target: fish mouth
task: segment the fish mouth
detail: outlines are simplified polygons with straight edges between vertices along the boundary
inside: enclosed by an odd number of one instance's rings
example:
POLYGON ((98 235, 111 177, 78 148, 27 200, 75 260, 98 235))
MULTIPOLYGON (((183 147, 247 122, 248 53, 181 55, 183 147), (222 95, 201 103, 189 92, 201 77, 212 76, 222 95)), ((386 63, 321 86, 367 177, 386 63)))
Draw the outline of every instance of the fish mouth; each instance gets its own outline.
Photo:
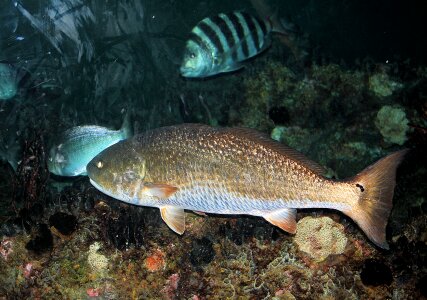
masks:
POLYGON ((95 181, 90 178, 89 179, 91 184, 98 190, 102 192, 104 192, 100 185, 98 185, 95 181))
POLYGON ((118 193, 114 193, 104 188, 93 180, 89 178, 90 182, 97 190, 110 197, 121 201, 132 203, 126 196, 126 195, 118 193))
POLYGON ((90 179, 90 182, 96 189, 104 194, 105 194, 113 198, 117 198, 116 199, 118 198, 110 192, 105 189, 95 182, 94 180, 90 179))
POLYGON ((186 67, 182 66, 181 68, 180 66, 180 72, 181 76, 186 77, 191 77, 191 69, 190 69, 186 67))
POLYGON ((198 75, 195 68, 182 65, 180 68, 180 72, 181 76, 191 78, 197 77, 198 75))

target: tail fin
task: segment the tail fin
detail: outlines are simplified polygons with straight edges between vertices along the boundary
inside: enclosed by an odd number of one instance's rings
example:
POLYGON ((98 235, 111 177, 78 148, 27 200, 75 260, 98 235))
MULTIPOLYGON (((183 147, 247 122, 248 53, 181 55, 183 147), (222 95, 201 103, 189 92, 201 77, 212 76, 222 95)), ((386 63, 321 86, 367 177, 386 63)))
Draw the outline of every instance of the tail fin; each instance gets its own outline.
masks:
POLYGON ((133 134, 133 128, 131 120, 131 114, 130 110, 127 110, 127 111, 124 118, 123 123, 120 130, 122 133, 124 139, 126 139, 132 136, 133 134))
POLYGON ((265 0, 250 0, 253 7, 257 13, 261 18, 270 22, 272 32, 279 33, 278 38, 282 44, 289 48, 296 60, 301 61, 307 53, 298 47, 295 40, 297 32, 295 25, 283 19, 279 19, 277 15, 277 10, 273 9, 269 6, 265 0))
POLYGON ((250 0, 251 3, 253 7, 257 13, 262 19, 267 20, 269 21, 271 25, 271 30, 274 32, 282 34, 280 35, 288 36, 289 32, 288 30, 290 26, 284 26, 286 25, 284 24, 289 25, 289 24, 281 22, 278 17, 277 14, 277 10, 273 10, 266 2, 265 0, 250 0))
POLYGON ((395 185, 396 169, 408 151, 408 148, 391 154, 381 159, 372 165, 368 167, 348 181, 353 183, 359 188, 361 193, 357 203, 353 205, 352 209, 344 212, 356 222, 365 233, 370 240, 378 246, 385 249, 390 249, 386 239, 386 226, 392 207, 392 201, 395 185))

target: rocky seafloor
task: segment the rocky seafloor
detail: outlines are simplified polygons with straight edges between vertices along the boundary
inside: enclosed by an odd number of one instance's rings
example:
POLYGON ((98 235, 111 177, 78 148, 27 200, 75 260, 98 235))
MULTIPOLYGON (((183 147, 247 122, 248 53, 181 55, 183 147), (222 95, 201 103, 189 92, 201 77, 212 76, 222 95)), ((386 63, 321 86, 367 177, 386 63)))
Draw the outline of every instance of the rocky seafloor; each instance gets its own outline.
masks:
MULTIPOLYGON (((198 215, 188 212, 186 231, 181 237, 171 231, 163 222, 157 209, 129 205, 105 196, 91 186, 87 178, 65 179, 50 175, 46 169, 44 142, 37 133, 30 136, 23 147, 21 162, 16 172, 5 162, 0 167, 0 225, 0 299, 316 299, 427 299, 427 217, 426 186, 427 69, 406 63, 386 64, 361 64, 353 68, 331 63, 321 63, 305 66, 304 72, 296 72, 270 57, 262 57, 256 67, 242 71, 233 101, 219 101, 208 93, 186 111, 184 121, 203 122, 213 125, 252 127, 271 134, 272 138, 290 145, 328 168, 328 176, 336 178, 349 177, 388 153, 404 148, 412 149, 398 170, 393 209, 387 229, 390 250, 383 250, 374 246, 351 220, 338 212, 318 209, 298 211, 297 235, 287 234, 260 218, 244 216, 198 215)), ((188 83, 187 88, 198 83, 188 83)))

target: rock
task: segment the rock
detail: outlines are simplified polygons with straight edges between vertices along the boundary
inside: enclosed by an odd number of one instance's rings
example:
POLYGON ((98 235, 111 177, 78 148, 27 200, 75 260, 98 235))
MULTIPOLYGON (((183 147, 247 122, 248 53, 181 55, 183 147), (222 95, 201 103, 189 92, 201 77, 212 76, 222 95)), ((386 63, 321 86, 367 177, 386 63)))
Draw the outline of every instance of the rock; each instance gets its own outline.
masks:
POLYGON ((45 224, 39 224, 39 229, 35 238, 31 239, 26 245, 26 249, 33 251, 38 254, 40 254, 49 250, 53 247, 53 238, 51 233, 47 225, 45 224))
POLYGON ((118 216, 112 216, 107 219, 105 224, 107 237, 118 250, 123 250, 133 245, 134 247, 138 248, 142 246, 144 242, 143 232, 146 227, 141 209, 136 209, 133 208, 129 209, 120 209, 118 216))
POLYGON ((226 237, 231 241, 237 245, 241 245, 249 240, 253 238, 260 240, 267 240, 271 239, 273 232, 275 226, 273 226, 263 220, 258 218, 246 217, 239 217, 233 223, 229 222, 223 225, 221 225, 219 230, 220 234, 226 237))
POLYGON ((389 285, 391 284, 393 280, 392 273, 389 267, 385 263, 372 259, 367 259, 364 264, 360 276, 363 284, 369 286, 389 285))
POLYGON ((268 113, 269 114, 269 118, 273 121, 275 125, 281 125, 288 124, 290 119, 290 116, 288 110, 283 106, 275 106, 270 109, 268 113))
POLYGON ((427 298, 427 275, 425 275, 418 281, 417 285, 417 289, 418 288, 422 296, 427 298))
POLYGON ((61 234, 65 235, 69 235, 71 234, 76 230, 77 226, 77 219, 75 216, 67 214, 62 212, 59 212, 49 217, 49 224, 50 226, 54 226, 61 234))
POLYGON ((212 241, 205 237, 202 237, 204 238, 194 240, 192 244, 192 249, 190 253, 190 262, 191 262, 193 266, 200 266, 205 264, 209 264, 215 256, 215 252, 213 248, 213 244, 212 241))

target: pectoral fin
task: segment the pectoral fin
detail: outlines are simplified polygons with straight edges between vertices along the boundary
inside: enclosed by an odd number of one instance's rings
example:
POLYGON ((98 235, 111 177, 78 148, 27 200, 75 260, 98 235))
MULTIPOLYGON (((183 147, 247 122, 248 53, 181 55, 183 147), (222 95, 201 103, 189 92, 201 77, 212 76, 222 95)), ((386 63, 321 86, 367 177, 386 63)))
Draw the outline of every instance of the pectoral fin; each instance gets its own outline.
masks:
POLYGON ((146 196, 156 197, 161 198, 167 198, 174 194, 178 189, 177 187, 165 184, 145 183, 143 188, 142 189, 142 194, 146 196))
POLYGON ((287 232, 294 234, 296 231, 296 209, 281 209, 272 212, 263 217, 267 220, 267 221, 276 226, 287 232))
POLYGON ((164 207, 160 207, 161 216, 164 221, 172 230, 180 235, 184 233, 185 229, 185 214, 184 209, 171 206, 162 206, 164 207))

